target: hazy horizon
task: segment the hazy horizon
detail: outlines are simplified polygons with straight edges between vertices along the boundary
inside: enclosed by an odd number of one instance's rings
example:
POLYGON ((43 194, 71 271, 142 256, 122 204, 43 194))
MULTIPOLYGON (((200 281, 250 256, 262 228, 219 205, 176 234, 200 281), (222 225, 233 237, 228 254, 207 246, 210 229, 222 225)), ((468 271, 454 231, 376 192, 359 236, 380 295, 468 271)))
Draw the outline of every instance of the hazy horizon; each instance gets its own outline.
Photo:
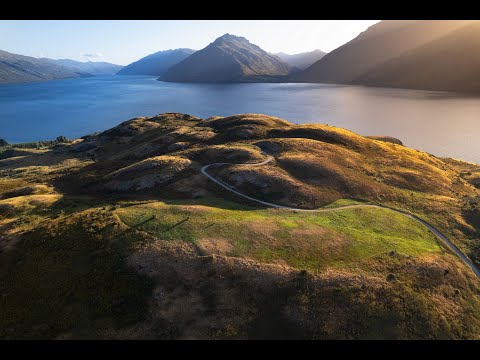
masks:
POLYGON ((0 49, 17 54, 41 58, 66 59, 81 61, 105 61, 124 66, 145 56, 158 51, 179 48, 188 48, 199 50, 226 33, 245 37, 251 42, 272 53, 282 52, 292 54, 311 51, 318 49, 329 52, 349 41, 380 20, 311 20, 305 21, 287 20, 103 20, 1 20, 0 24, 0 49))

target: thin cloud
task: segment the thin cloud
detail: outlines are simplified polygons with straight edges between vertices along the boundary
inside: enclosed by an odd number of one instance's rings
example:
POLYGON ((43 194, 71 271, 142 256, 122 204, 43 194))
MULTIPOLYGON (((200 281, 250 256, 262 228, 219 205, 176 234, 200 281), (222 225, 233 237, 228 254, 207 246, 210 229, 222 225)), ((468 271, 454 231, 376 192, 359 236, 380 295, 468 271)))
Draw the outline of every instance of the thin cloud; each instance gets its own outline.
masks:
POLYGON ((94 58, 103 57, 103 54, 98 52, 96 53, 83 53, 82 56, 89 58, 94 58))

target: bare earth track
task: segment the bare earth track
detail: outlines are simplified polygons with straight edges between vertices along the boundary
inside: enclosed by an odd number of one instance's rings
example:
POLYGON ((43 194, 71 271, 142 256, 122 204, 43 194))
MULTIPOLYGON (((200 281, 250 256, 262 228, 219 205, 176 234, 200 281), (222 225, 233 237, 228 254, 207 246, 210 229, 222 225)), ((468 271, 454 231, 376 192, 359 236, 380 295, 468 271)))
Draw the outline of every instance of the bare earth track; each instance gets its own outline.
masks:
POLYGON ((407 212, 379 205, 371 204, 362 204, 348 205, 325 209, 303 209, 284 206, 260 200, 244 194, 234 189, 229 185, 214 177, 207 172, 208 168, 213 166, 232 165, 241 165, 254 167, 264 165, 274 160, 272 156, 268 155, 267 159, 258 163, 241 163, 243 164, 220 162, 206 165, 201 168, 201 173, 209 179, 225 189, 239 196, 254 202, 268 207, 284 209, 293 211, 310 212, 326 212, 339 211, 354 208, 363 208, 368 207, 386 209, 397 213, 412 219, 420 223, 426 227, 452 251, 459 256, 462 261, 480 278, 480 271, 458 247, 457 247, 444 235, 437 229, 425 221, 414 215, 407 212))

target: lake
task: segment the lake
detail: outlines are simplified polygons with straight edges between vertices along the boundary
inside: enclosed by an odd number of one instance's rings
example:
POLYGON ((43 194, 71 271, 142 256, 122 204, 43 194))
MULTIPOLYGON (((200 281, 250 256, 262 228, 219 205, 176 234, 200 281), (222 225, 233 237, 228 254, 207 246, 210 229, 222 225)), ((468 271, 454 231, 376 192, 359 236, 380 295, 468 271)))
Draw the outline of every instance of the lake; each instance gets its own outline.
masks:
POLYGON ((139 116, 149 116, 165 112, 181 112, 205 118, 216 115, 229 115, 241 113, 262 113, 280 117, 295 123, 324 123, 349 129, 362 135, 388 135, 399 138, 407 146, 428 152, 438 156, 447 156, 480 163, 480 98, 455 95, 451 93, 322 84, 187 84, 158 82, 155 77, 139 76, 109 76, 78 79, 68 79, 37 83, 0 85, 0 138, 4 138, 11 143, 52 139, 60 135, 73 138, 110 128, 125 120, 139 116))

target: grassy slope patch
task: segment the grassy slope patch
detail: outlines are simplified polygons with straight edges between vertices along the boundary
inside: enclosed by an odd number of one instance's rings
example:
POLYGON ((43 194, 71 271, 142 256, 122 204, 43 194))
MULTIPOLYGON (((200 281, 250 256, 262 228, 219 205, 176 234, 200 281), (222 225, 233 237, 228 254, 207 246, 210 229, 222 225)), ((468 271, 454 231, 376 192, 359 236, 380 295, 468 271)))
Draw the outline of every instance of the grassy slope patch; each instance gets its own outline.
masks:
POLYGON ((229 208, 228 203, 222 207, 202 206, 200 202, 189 202, 196 205, 169 205, 159 202, 117 209, 117 214, 127 224, 148 232, 164 240, 180 240, 193 242, 207 251, 230 256, 246 257, 268 262, 281 262, 298 268, 317 271, 330 266, 354 266, 357 261, 394 250, 401 254, 417 256, 430 252, 437 252, 441 249, 433 235, 426 228, 410 219, 388 210, 376 209, 348 209, 322 213, 306 213, 277 210, 248 209, 236 210, 229 208))

